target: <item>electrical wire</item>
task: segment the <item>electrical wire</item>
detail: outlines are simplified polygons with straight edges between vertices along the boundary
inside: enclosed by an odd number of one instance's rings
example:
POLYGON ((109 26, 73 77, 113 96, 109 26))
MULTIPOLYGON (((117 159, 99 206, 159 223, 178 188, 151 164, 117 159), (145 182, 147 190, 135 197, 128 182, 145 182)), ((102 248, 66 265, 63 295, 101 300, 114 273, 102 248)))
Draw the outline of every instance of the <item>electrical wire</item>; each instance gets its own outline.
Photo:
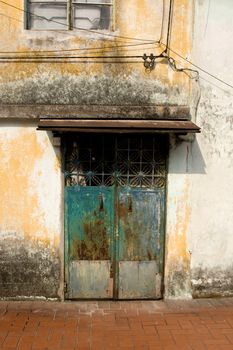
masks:
MULTIPOLYGON (((81 64, 85 64, 89 63, 94 64, 140 64, 141 66, 142 62, 141 60, 139 61, 133 60, 135 61, 125 60, 120 60, 114 61, 110 60, 106 61, 100 60, 96 60, 90 59, 92 60, 88 60, 84 59, 86 60, 78 60, 80 61, 74 60, 69 60, 69 64, 77 64, 77 62, 81 64)), ((40 60, 31 59, 33 60, 22 60, 24 61, 18 60, 12 61, 10 62, 18 63, 26 63, 24 64, 31 63, 39 63, 48 64, 55 63, 64 64, 64 61, 53 59, 54 60, 48 59, 49 60, 44 60, 38 59, 40 60)), ((9 63, 8 61, 5 61, 1 62, 1 60, 0 59, 0 63, 9 63)))
MULTIPOLYGON (((46 63, 50 62, 51 63, 56 63, 56 62, 64 63, 64 61, 62 62, 61 59, 76 59, 75 63, 79 62, 80 63, 87 63, 88 61, 93 59, 97 61, 90 61, 93 63, 108 63, 106 64, 115 63, 125 63, 125 61, 109 61, 109 59, 125 59, 132 58, 134 59, 139 58, 143 59, 143 56, 137 55, 126 55, 124 56, 65 56, 59 57, 54 56, 54 61, 51 57, 47 56, 47 60, 43 55, 42 57, 18 58, 10 57, 12 58, 6 57, 0 57, 0 62, 5 62, 6 64, 9 60, 11 62, 26 63, 31 62, 46 63), (77 59, 84 59, 87 61, 77 61, 77 59), (106 61, 98 61, 99 59, 103 59, 106 61)), ((175 59, 167 55, 163 52, 159 55, 154 58, 166 59, 168 62, 171 68, 178 72, 185 72, 183 73, 191 72, 195 73, 195 77, 189 76, 192 79, 197 79, 199 72, 195 70, 188 68, 177 68, 175 59)), ((174 53, 179 57, 195 67, 199 70, 210 76, 220 82, 233 89, 233 85, 232 85, 225 81, 212 74, 195 64, 188 60, 184 57, 169 47, 167 48, 174 53)), ((130 63, 138 63, 137 61, 133 61, 130 63)), ((167 45, 162 43, 165 47, 167 45)), ((71 63, 71 61, 68 62, 71 63)))
MULTIPOLYGON (((103 33, 98 31, 86 29, 78 27, 73 26, 72 28, 77 30, 86 32, 103 36, 111 37, 117 39, 131 40, 135 41, 146 42, 154 43, 154 40, 151 40, 139 38, 134 38, 125 36, 121 36, 108 33, 103 33)), ((2 0, 0 0, 0 2, 8 6, 16 9, 20 11, 35 17, 43 19, 60 25, 64 25, 65 27, 69 28, 69 25, 58 21, 47 19, 46 17, 37 15, 29 11, 23 9, 11 4, 9 4, 6 2, 2 0)))
MULTIPOLYGON (((168 47, 168 49, 183 60, 190 64, 191 65, 199 70, 215 79, 220 82, 233 89, 233 85, 232 85, 218 77, 204 69, 199 66, 191 61, 184 57, 180 54, 178 53, 170 47, 168 47)), ((161 44, 165 46, 166 48, 166 44, 165 44, 161 42, 161 44)))
POLYGON ((161 25, 160 38, 158 42, 159 44, 163 39, 163 32, 164 28, 165 12, 165 0, 162 0, 162 18, 161 25))
MULTIPOLYGON (((167 61, 169 65, 174 71, 178 72, 182 72, 189 76, 190 79, 198 79, 199 77, 199 72, 196 70, 195 70, 188 68, 178 68, 176 63, 175 59, 171 57, 169 53, 168 54, 169 42, 171 37, 172 17, 172 13, 174 4, 173 0, 170 0, 169 6, 168 25, 167 32, 167 36, 165 48, 163 52, 162 52, 160 56, 167 60, 167 61), (189 73, 195 73, 195 76, 190 75, 189 73)), ((161 39, 160 42, 161 43, 162 43, 161 39)))
POLYGON ((167 59, 169 65, 174 71, 178 72, 182 72, 186 73, 189 77, 191 79, 196 79, 196 81, 199 77, 199 72, 196 70, 188 68, 179 68, 177 67, 177 63, 174 58, 170 57, 172 56, 167 56, 163 54, 163 56, 166 60, 167 59), (190 73, 195 73, 195 75, 194 76, 189 74, 190 73))
POLYGON ((171 32, 171 26, 172 14, 173 0, 170 0, 169 9, 168 24, 167 32, 166 47, 164 52, 167 54, 168 48, 171 32))
MULTIPOLYGON (((91 47, 85 48, 78 48, 53 50, 41 50, 25 51, 21 51, 20 53, 16 51, 4 51, 0 52, 0 54, 16 54, 22 56, 22 54, 47 53, 63 52, 82 51, 88 51, 90 50, 94 52, 98 50, 102 51, 101 52, 111 49, 125 48, 143 45, 143 46, 148 45, 152 45, 156 44, 160 47, 160 41, 162 40, 163 26, 164 18, 165 4, 164 0, 163 1, 163 12, 162 17, 161 32, 159 41, 144 39, 147 41, 146 42, 134 44, 122 45, 117 45, 106 47, 99 47, 95 48, 91 47)), ((57 21, 52 20, 48 20, 47 18, 36 15, 30 12, 17 7, 13 5, 8 4, 4 1, 0 1, 6 5, 10 6, 24 12, 29 13, 36 17, 43 18, 49 21, 53 22, 58 23, 57 21)), ((127 39, 138 40, 143 40, 143 39, 124 37, 122 37, 114 35, 114 37, 127 38, 127 39)), ((7 17, 17 20, 17 19, 4 15, 7 17)), ((64 34, 69 34, 66 32, 61 32, 64 34)), ((97 33, 102 35, 104 33, 101 33, 97 32, 97 33)), ((64 23, 59 22, 60 23, 64 25, 64 23)), ((18 20, 20 22, 24 22, 19 20, 18 20)), ((65 24, 65 26, 69 26, 67 25, 65 24)))
MULTIPOLYGON (((230 84, 192 62, 181 55, 174 50, 168 45, 169 41, 170 32, 171 26, 171 14, 172 10, 173 0, 170 0, 169 13, 168 28, 167 39, 167 43, 165 44, 161 41, 155 41, 151 40, 120 36, 107 33, 99 33, 101 32, 86 29, 75 27, 73 28, 75 29, 88 32, 97 34, 103 36, 109 36, 115 38, 127 40, 144 41, 142 45, 150 44, 159 43, 164 46, 165 46, 165 50, 158 56, 156 58, 163 56, 163 58, 167 59, 170 66, 175 70, 181 72, 189 72, 187 71, 198 73, 198 71, 187 68, 177 68, 175 59, 170 57, 167 53, 168 49, 182 59, 199 70, 215 79, 220 82, 233 89, 233 85, 230 84)), ((132 56, 127 55, 123 56, 71 56, 55 57, 53 58, 58 60, 66 58, 67 59, 106 59, 139 58, 143 57, 138 55, 132 56)), ((51 56, 22 57, 23 56, 15 58, 16 57, 0 57, 0 60, 16 60, 19 62, 18 60, 27 59, 33 58, 37 63, 39 58, 46 58, 51 60, 51 56)), ((35 15, 30 12, 15 6, 7 3, 4 1, 0 0, 0 2, 6 5, 19 10, 25 13, 27 13, 43 19, 48 20, 44 17, 35 15)), ((51 20, 52 22, 64 25, 68 28, 68 25, 57 21, 51 20)), ((93 51, 93 48, 87 48, 89 49, 93 51)), ((50 50, 53 52, 61 52, 59 51, 54 51, 50 50)), ((125 48, 129 45, 124 45, 125 48)), ((73 48, 69 50, 74 51, 73 48)), ((131 45, 137 45, 136 43, 131 45)), ((82 50, 87 50, 86 48, 82 50)), ((103 48, 100 49, 103 50, 103 48)), ((32 60, 29 61, 32 62, 32 60)), ((1 53, 5 52, 0 52, 1 53)))
MULTIPOLYGON (((94 52, 96 51, 105 52, 109 50, 110 49, 114 49, 114 52, 119 49, 131 47, 137 47, 137 49, 141 46, 149 46, 153 45, 154 48, 154 44, 150 43, 138 43, 136 44, 118 45, 102 47, 94 47, 78 48, 66 49, 50 50, 46 50, 20 51, 21 52, 15 51, 0 51, 0 54, 17 54, 17 56, 22 57, 23 54, 34 54, 53 53, 65 52, 84 51, 90 51, 94 52)), ((158 47, 160 46, 158 43, 158 47)), ((124 50, 120 50, 118 51, 122 51, 124 50)), ((158 42, 153 42, 156 43, 158 42)), ((144 49, 143 47, 142 50, 144 49)))
POLYGON ((8 57, 4 56, 0 57, 0 60, 19 60, 21 61, 23 59, 29 60, 34 59, 34 60, 41 59, 53 59, 53 58, 58 60, 65 59, 108 59, 110 58, 115 59, 134 58, 142 58, 142 55, 123 55, 125 56, 119 55, 115 55, 117 56, 45 56, 37 56, 33 57, 31 56, 25 57, 8 57))

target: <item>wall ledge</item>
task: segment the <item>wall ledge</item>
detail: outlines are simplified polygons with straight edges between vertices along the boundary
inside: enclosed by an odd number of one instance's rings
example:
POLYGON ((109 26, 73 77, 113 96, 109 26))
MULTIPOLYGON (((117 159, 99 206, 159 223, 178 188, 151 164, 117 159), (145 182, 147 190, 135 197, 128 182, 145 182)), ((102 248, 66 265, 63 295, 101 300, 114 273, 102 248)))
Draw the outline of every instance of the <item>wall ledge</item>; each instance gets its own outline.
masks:
POLYGON ((173 120, 191 120, 189 106, 183 105, 144 105, 140 106, 126 105, 122 106, 110 105, 80 105, 38 104, 29 104, 25 105, 17 104, 0 104, 0 119, 36 119, 44 117, 57 118, 61 118, 94 119, 98 118, 109 119, 149 119, 154 120, 158 119, 173 120))

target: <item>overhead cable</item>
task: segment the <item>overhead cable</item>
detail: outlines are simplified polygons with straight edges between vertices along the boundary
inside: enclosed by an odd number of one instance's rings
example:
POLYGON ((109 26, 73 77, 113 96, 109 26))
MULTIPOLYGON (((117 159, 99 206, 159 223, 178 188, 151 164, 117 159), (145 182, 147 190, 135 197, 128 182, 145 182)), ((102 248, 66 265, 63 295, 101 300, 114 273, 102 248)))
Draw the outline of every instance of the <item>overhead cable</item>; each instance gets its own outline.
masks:
MULTIPOLYGON (((168 26, 169 32, 167 36, 167 43, 165 44, 161 41, 157 41, 145 39, 134 38, 130 37, 120 36, 108 33, 101 33, 97 31, 90 30, 77 27, 73 28, 79 30, 97 34, 103 36, 109 36, 115 38, 128 40, 141 41, 145 42, 141 45, 149 44, 160 43, 165 46, 165 50, 158 56, 154 56, 156 59, 161 57, 166 58, 171 66, 177 71, 184 72, 184 71, 197 72, 197 71, 187 68, 177 68, 175 62, 174 58, 166 55, 168 49, 182 59, 199 70, 215 79, 225 85, 233 89, 233 85, 230 84, 192 62, 181 55, 174 50, 168 45, 170 32, 171 20, 171 15, 173 0, 170 0, 168 26)), ((134 56, 127 55, 123 56, 66 56, 60 57, 54 56, 54 58, 59 60, 62 59, 105 59, 114 59, 137 58, 143 58, 143 56, 136 55, 134 56)), ((16 60, 21 63, 22 58, 25 60, 29 58, 29 60, 31 63, 33 58, 36 61, 43 58, 54 59, 50 56, 44 57, 46 56, 38 57, 39 56, 31 57, 12 57, 13 56, 5 57, 0 56, 0 60, 11 60, 9 61, 16 60)), ((35 15, 32 13, 16 6, 9 4, 2 0, 0 2, 6 5, 24 12, 46 20, 48 19, 44 17, 35 15)), ((69 25, 53 20, 49 20, 50 21, 63 25, 67 27, 69 25)), ((131 44, 135 46, 140 44, 131 44)), ((93 51, 93 47, 89 49, 93 51)), ((73 48, 69 50, 74 51, 73 48)), ((58 51, 50 51, 55 52, 60 52, 58 51)), ((79 50, 78 48, 74 50, 79 50)), ((1 53, 6 53, 5 51, 1 53)), ((127 47, 126 45, 123 47, 127 47)))
POLYGON ((169 43, 171 32, 172 15, 173 1, 173 0, 170 0, 169 7, 168 25, 167 32, 167 36, 166 45, 165 52, 166 54, 168 49, 169 43))
MULTIPOLYGON (((77 30, 86 32, 99 35, 104 36, 112 37, 118 39, 130 40, 144 42, 149 42, 154 43, 154 40, 151 40, 139 38, 135 38, 124 36, 116 35, 109 33, 105 33, 89 29, 82 28, 73 26, 73 28, 77 30)), ((0 0, 0 2, 6 5, 16 9, 20 11, 38 18, 40 18, 50 22, 65 26, 65 27, 69 28, 69 25, 55 20, 51 20, 43 16, 40 16, 11 4, 8 3, 2 0, 0 0)))
MULTIPOLYGON (((233 85, 232 85, 218 77, 204 69, 199 66, 191 61, 184 57, 180 54, 178 53, 169 46, 168 49, 182 59, 191 65, 199 70, 215 79, 224 84, 233 89, 233 85)), ((166 44, 165 44, 161 42, 161 44, 165 46, 166 48, 166 44)))
MULTIPOLYGON (((101 51, 102 53, 108 50, 109 49, 114 49, 114 51, 122 48, 135 47, 153 45, 154 48, 154 43, 158 43, 156 42, 153 43, 143 43, 131 44, 121 45, 117 45, 102 47, 96 47, 76 48, 68 49, 48 50, 38 50, 28 51, 30 50, 24 51, 0 51, 0 54, 16 54, 20 57, 22 57, 23 54, 27 54, 34 55, 32 54, 54 53, 65 52, 84 51, 93 51, 93 52, 97 51, 101 51)), ((124 50, 119 50, 122 51, 124 50)))

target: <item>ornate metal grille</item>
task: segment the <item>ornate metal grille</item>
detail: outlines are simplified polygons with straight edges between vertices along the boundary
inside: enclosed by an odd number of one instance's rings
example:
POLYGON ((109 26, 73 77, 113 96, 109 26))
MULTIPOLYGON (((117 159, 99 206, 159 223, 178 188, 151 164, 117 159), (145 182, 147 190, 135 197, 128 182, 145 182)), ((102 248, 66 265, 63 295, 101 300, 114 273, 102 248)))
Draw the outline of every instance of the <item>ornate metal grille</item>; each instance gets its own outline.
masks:
POLYGON ((112 185, 149 188, 163 188, 165 185, 166 169, 166 144, 163 136, 159 135, 155 136, 147 135, 143 136, 139 135, 134 136, 96 135, 79 135, 66 141, 65 164, 65 176, 66 186, 114 186, 112 185))

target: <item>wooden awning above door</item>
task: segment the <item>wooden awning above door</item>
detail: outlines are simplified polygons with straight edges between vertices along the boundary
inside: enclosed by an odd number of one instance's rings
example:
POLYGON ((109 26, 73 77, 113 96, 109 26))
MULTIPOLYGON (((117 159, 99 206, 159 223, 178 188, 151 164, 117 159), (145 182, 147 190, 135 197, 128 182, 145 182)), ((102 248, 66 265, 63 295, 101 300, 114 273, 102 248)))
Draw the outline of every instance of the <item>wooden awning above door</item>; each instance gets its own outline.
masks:
POLYGON ((190 121, 178 120, 121 120, 99 119, 81 119, 61 119, 41 118, 38 125, 38 130, 50 130, 56 132, 90 132, 113 133, 152 133, 156 132, 163 133, 170 133, 168 132, 177 133, 199 133, 200 129, 197 125, 190 121))

